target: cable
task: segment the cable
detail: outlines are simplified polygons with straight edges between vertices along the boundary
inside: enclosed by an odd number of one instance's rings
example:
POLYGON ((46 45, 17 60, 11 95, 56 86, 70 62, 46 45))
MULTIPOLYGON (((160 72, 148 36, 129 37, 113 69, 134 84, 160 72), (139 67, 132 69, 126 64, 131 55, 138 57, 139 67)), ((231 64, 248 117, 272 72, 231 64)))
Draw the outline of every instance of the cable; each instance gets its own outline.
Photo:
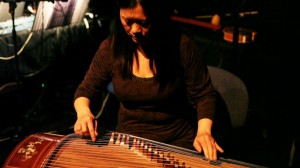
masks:
POLYGON ((109 97, 111 93, 109 92, 108 92, 105 97, 102 103, 101 109, 100 109, 98 113, 95 117, 95 119, 98 119, 101 115, 102 114, 107 102, 109 97))
MULTIPOLYGON (((19 56, 23 51, 29 42, 33 34, 33 32, 31 31, 26 40, 20 49, 17 53, 17 56, 19 56)), ((13 56, 8 56, 6 57, 2 56, 1 55, 0 60, 10 60, 15 58, 15 55, 11 55, 13 56)))

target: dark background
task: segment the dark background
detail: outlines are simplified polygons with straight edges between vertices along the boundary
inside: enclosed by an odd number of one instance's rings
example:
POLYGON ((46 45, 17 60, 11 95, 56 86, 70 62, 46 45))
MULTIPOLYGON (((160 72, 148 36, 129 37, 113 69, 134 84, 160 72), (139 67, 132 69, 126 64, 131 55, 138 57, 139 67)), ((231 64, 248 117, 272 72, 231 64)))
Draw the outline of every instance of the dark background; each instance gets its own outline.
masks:
MULTIPOLYGON (((222 26, 238 26, 251 29, 258 33, 253 42, 245 44, 235 44, 223 40, 222 32, 186 24, 179 23, 177 24, 197 39, 201 48, 205 53, 205 58, 208 65, 218 66, 235 74, 244 81, 249 92, 250 101, 247 119, 244 126, 236 130, 237 134, 232 138, 232 147, 227 156, 233 159, 270 167, 299 167, 299 155, 297 149, 294 160, 294 164, 290 164, 290 154, 293 141, 297 144, 299 140, 299 121, 295 113, 299 112, 298 97, 299 93, 298 66, 298 45, 299 33, 297 5, 295 0, 278 0, 250 1, 232 0, 228 1, 218 0, 178 0, 173 2, 178 15, 189 18, 211 15, 218 13, 222 16, 222 26), (238 18, 237 13, 256 11, 259 13, 238 18)), ((28 135, 38 132, 50 132, 64 134, 73 133, 72 127, 76 119, 76 115, 72 105, 74 91, 82 79, 92 57, 101 41, 105 38, 109 31, 113 2, 112 0, 101 1, 91 0, 89 11, 97 15, 96 19, 89 19, 91 29, 86 29, 83 25, 62 27, 52 30, 34 32, 35 35, 19 60, 20 67, 19 72, 19 87, 15 85, 9 89, 0 93, 0 122, 1 126, 0 155, 2 163, 17 144, 28 135), (100 26, 97 21, 102 21, 100 26), (59 31, 59 36, 55 33, 59 31)), ((0 60, 0 86, 15 81, 16 72, 15 61, 6 61, 0 60)), ((2 54, 11 53, 13 49, 1 46, 2 54)), ((18 34, 19 41, 24 42, 27 32, 18 34)), ((10 34, 0 38, 12 43, 10 34)), ((210 17, 199 19, 210 22, 210 17)))

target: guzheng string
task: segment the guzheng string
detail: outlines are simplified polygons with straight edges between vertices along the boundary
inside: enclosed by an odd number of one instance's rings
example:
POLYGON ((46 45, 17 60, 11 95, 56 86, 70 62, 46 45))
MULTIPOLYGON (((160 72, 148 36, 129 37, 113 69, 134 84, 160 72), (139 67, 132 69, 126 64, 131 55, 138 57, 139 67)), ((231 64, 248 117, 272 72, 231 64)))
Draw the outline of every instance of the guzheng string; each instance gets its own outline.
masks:
POLYGON ((109 168, 122 167, 126 168, 131 167, 137 168, 156 167, 179 168, 183 168, 194 167, 198 168, 221 167, 235 167, 239 168, 244 166, 227 163, 218 161, 219 162, 210 162, 196 152, 191 150, 161 143, 154 141, 126 134, 114 132, 110 132, 94 142, 88 139, 81 138, 77 135, 73 134, 66 136, 51 153, 47 160, 45 160, 42 167, 66 167, 70 168, 74 167, 89 167, 93 168, 102 167, 109 168))

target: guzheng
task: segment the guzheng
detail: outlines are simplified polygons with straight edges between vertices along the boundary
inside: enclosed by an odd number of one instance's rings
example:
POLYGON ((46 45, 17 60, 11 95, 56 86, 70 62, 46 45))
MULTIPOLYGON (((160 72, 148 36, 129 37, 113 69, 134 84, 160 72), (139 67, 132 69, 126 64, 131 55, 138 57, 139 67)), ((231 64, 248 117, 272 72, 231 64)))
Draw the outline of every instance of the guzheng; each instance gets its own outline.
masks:
POLYGON ((138 168, 153 168, 157 167, 176 168, 214 168, 218 167, 231 168, 257 167, 259 166, 233 160, 220 160, 212 162, 207 160, 195 151, 154 141, 131 135, 115 132, 107 132, 94 142, 89 139, 81 137, 75 134, 63 135, 44 133, 37 133, 29 136, 19 143, 5 161, 3 168, 21 168, 51 167, 82 168, 86 167, 93 168, 127 168, 131 167, 138 168))

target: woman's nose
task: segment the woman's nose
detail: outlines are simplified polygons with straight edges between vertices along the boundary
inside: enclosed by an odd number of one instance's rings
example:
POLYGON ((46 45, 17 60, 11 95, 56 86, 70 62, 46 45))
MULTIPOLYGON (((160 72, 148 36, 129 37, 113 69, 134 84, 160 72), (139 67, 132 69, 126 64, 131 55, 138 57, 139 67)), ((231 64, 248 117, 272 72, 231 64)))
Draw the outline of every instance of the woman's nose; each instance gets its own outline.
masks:
POLYGON ((141 31, 141 26, 139 24, 135 23, 133 23, 132 26, 131 30, 133 34, 134 33, 140 33, 141 31))

